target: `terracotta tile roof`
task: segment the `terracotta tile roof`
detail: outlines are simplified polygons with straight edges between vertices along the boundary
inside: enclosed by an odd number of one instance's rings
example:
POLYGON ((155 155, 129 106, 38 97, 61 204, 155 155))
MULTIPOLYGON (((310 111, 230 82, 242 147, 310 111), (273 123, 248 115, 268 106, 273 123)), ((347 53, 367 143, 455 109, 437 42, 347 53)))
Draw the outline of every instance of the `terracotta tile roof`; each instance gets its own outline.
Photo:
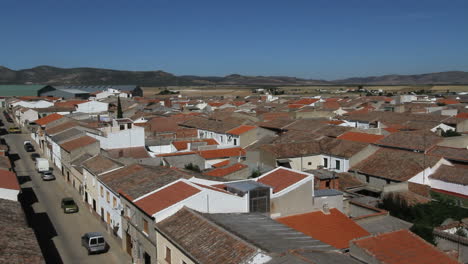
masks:
POLYGON ((117 193, 123 192, 130 200, 135 199, 162 187, 177 180, 184 178, 189 178, 190 176, 177 170, 160 166, 156 167, 137 164, 132 164, 98 176, 101 181, 112 190, 117 193))
POLYGON ((455 116, 457 118, 463 118, 468 119, 468 112, 463 112, 465 113, 460 113, 455 116))
POLYGON ((172 184, 157 191, 140 199, 134 201, 134 203, 149 215, 153 215, 173 205, 194 195, 202 191, 184 182, 180 181, 179 182, 172 184))
POLYGON ((111 158, 120 158, 122 157, 127 158, 142 159, 147 158, 151 158, 151 157, 148 152, 144 146, 140 147, 120 148, 114 149, 110 149, 106 150, 111 158))
POLYGON ((249 166, 247 166, 243 164, 237 163, 228 167, 222 168, 213 169, 213 170, 204 173, 204 175, 206 175, 216 177, 223 177, 248 167, 249 166))
POLYGON ((362 174, 380 177, 381 178, 397 181, 406 181, 420 172, 425 168, 432 167, 442 158, 426 155, 420 153, 402 150, 385 148, 381 148, 366 159, 349 169, 351 171, 355 171, 362 174))
POLYGON ((226 161, 222 161, 218 163, 211 165, 215 168, 218 168, 226 166, 230 163, 230 160, 224 160, 226 161))
POLYGON ((218 149, 212 150, 206 150, 198 151, 198 154, 201 156, 205 159, 210 159, 223 158, 232 157, 245 156, 246 153, 244 149, 239 147, 238 147, 233 148, 218 149))
POLYGON ((194 257, 197 263, 216 264, 229 264, 246 263, 256 255, 258 249, 251 245, 234 234, 229 232, 197 213, 187 208, 183 208, 176 213, 156 225, 168 236, 183 248, 190 255, 194 257))
POLYGON ((283 168, 279 168, 263 175, 259 177, 257 181, 264 184, 271 186, 273 189, 273 193, 277 193, 294 184, 306 178, 308 175, 297 172, 289 170, 283 168))
POLYGON ((15 173, 7 170, 1 169, 0 170, 0 188, 16 190, 20 191, 20 186, 19 184, 15 173))
POLYGON ((20 203, 18 202, 4 199, 0 199, 0 243, 1 247, 0 254, 0 263, 5 264, 22 263, 33 264, 46 263, 42 254, 42 252, 35 234, 32 228, 29 228, 26 218, 20 203))
POLYGON ((349 241, 358 238, 371 235, 365 230, 352 220, 338 210, 334 208, 330 210, 330 214, 326 214, 321 211, 319 211, 279 218, 276 220, 294 229, 339 249, 344 249, 349 247, 349 241))
POLYGON ((164 157, 179 156, 195 154, 199 153, 195 151, 186 151, 184 152, 169 153, 161 154, 157 155, 157 157, 164 157))
POLYGON ((264 113, 260 116, 262 116, 263 121, 269 121, 279 119, 291 119, 291 114, 288 112, 266 112, 268 113, 264 113))
POLYGON ((111 159, 100 154, 98 155, 93 157, 83 162, 82 165, 92 173, 96 175, 98 175, 104 172, 121 167, 124 165, 120 163, 111 159))
POLYGON ((429 178, 438 180, 451 183, 467 186, 468 184, 468 168, 457 167, 453 166, 441 165, 434 173, 429 176, 429 178))
POLYGON ((249 131, 256 128, 256 126, 244 125, 238 127, 227 131, 226 133, 234 135, 240 135, 249 131))
POLYGON ((304 105, 302 104, 288 104, 288 108, 293 109, 298 109, 304 107, 304 105))
POLYGON ((65 150, 65 151, 70 152, 81 147, 83 147, 99 141, 94 138, 89 136, 85 136, 72 140, 66 142, 59 145, 65 150))
POLYGON ((59 119, 63 118, 63 116, 59 114, 55 113, 48 115, 35 121, 35 123, 41 126, 47 125, 49 123, 59 119))
POLYGON ((210 139, 191 140, 181 141, 174 141, 171 143, 178 151, 185 150, 188 148, 188 143, 200 142, 204 142, 208 143, 205 145, 218 145, 218 142, 215 140, 210 138, 210 139))
POLYGON ((437 100, 438 103, 442 103, 447 105, 454 104, 459 104, 460 102, 461 101, 450 99, 441 99, 437 100))
POLYGON ((339 183, 339 189, 343 191, 346 191, 347 189, 357 187, 366 185, 366 184, 355 177, 354 178, 353 174, 345 172, 346 173, 341 173, 337 174, 339 183))
POLYGON ((412 150, 425 151, 429 149, 444 139, 430 132, 421 132, 415 131, 413 132, 403 132, 393 133, 380 140, 374 143, 383 146, 393 147, 412 150))
POLYGON ((336 101, 327 101, 323 103, 322 108, 326 109, 335 110, 340 108, 341 107, 339 103, 336 101))
POLYGON ((46 128, 46 133, 50 135, 54 135, 74 127, 78 126, 80 125, 76 122, 74 121, 70 121, 48 128, 46 128))
POLYGON ((304 98, 299 100, 295 102, 294 103, 294 104, 307 105, 313 104, 314 103, 318 101, 319 101, 319 99, 313 98, 304 98))
POLYGON ((338 120, 329 120, 331 121, 326 121, 323 123, 334 125, 339 125, 344 123, 344 121, 338 120))
POLYGON ((464 162, 468 161, 468 149, 464 148, 457 148, 441 146, 436 146, 428 151, 428 155, 436 156, 439 157, 443 157, 447 159, 452 160, 460 161, 464 162))
POLYGON ((219 107, 225 104, 226 103, 220 102, 210 102, 207 104, 213 107, 219 107))
POLYGON ((0 156, 0 168, 7 169, 8 169, 8 170, 12 168, 12 165, 10 160, 8 156, 0 156))
POLYGON ((413 264, 455 264, 459 262, 451 258, 436 248, 408 230, 402 230, 393 232, 381 234, 367 238, 360 239, 350 242, 364 250, 365 253, 376 259, 379 263, 394 264, 410 263, 413 264))
POLYGON ((346 140, 351 141, 367 143, 374 143, 381 139, 385 137, 384 135, 368 134, 367 133, 353 132, 350 131, 338 136, 338 139, 346 140))
POLYGON ((89 102, 86 100, 70 100, 66 101, 56 102, 54 104, 55 107, 73 107, 79 104, 89 102))

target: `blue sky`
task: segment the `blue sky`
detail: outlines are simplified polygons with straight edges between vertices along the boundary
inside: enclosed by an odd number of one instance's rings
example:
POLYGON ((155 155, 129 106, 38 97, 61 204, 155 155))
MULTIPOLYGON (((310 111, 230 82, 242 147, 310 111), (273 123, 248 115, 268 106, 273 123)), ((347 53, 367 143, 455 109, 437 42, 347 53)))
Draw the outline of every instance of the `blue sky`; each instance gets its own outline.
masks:
POLYGON ((222 76, 233 73, 249 75, 284 75, 318 79, 336 79, 357 76, 368 76, 388 74, 413 74, 453 70, 468 70, 468 0, 408 0, 404 1, 394 0, 312 0, 268 1, 188 0, 0 0, 0 64, 13 69, 29 68, 39 65, 49 65, 61 67, 98 67, 131 70, 162 70, 180 75, 222 76))

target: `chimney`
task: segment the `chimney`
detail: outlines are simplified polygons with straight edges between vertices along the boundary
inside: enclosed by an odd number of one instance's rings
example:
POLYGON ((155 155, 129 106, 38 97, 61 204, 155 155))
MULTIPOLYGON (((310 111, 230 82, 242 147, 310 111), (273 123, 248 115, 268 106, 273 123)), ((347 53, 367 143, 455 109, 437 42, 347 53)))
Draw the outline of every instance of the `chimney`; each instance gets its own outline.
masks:
POLYGON ((324 203, 322 208, 322 212, 327 215, 330 214, 330 209, 327 203, 324 203))

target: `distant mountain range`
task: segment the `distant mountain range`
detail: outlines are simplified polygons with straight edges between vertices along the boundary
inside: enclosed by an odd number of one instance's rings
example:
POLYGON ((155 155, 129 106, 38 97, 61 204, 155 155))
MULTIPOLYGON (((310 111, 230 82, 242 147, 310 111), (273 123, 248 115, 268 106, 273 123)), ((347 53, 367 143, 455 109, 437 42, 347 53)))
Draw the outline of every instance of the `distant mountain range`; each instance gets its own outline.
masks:
POLYGON ((171 86, 194 85, 274 85, 278 86, 283 85, 342 85, 346 84, 363 85, 407 85, 430 84, 468 84, 468 72, 458 71, 453 71, 413 75, 390 75, 370 77, 358 77, 332 81, 305 79, 283 76, 246 76, 234 74, 223 77, 185 76, 178 76, 162 71, 127 71, 93 68, 71 68, 67 69, 48 66, 40 66, 29 69, 15 70, 0 66, 0 84, 30 84, 75 85, 134 84, 144 86, 171 86))

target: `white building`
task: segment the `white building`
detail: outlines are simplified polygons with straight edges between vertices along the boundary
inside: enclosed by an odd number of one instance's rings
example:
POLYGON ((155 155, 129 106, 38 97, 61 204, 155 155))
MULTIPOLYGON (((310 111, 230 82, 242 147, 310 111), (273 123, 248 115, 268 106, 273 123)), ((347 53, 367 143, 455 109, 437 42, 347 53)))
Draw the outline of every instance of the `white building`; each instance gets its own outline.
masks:
POLYGON ((91 114, 92 113, 98 113, 107 112, 108 110, 108 103, 101 102, 95 101, 89 101, 83 103, 77 104, 76 108, 76 112, 87 113, 91 114))
POLYGON ((92 133, 88 132, 87 134, 92 137, 100 141, 101 148, 106 149, 130 148, 133 147, 141 147, 145 146, 145 133, 143 127, 135 126, 132 120, 125 118, 120 119, 114 119, 111 125, 100 128, 98 129, 103 132, 103 135, 99 135, 92 133))

